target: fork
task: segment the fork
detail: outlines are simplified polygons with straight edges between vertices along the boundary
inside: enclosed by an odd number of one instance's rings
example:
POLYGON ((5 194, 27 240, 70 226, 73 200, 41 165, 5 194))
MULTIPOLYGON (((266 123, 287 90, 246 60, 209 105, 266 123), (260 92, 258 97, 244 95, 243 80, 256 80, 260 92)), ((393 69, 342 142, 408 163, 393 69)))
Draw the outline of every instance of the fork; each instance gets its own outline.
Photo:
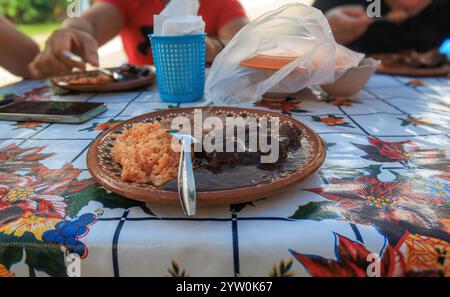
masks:
POLYGON ((388 16, 384 16, 380 17, 376 17, 372 18, 374 23, 381 22, 389 22, 394 23, 393 19, 392 21, 388 16))
POLYGON ((192 136, 183 132, 175 130, 169 130, 168 133, 172 136, 180 140, 182 143, 180 155, 180 159, 178 173, 178 189, 181 205, 184 212, 187 216, 194 216, 196 212, 196 188, 191 155, 191 147, 196 141, 192 136))
MULTIPOLYGON (((92 66, 94 71, 98 71, 110 76, 114 78, 114 80, 119 81, 123 80, 124 78, 124 76, 116 71, 111 71, 107 69, 98 67, 92 66)), ((85 64, 86 62, 80 57, 76 55, 69 51, 64 51, 63 54, 66 58, 70 59, 78 63, 82 63, 85 64)))

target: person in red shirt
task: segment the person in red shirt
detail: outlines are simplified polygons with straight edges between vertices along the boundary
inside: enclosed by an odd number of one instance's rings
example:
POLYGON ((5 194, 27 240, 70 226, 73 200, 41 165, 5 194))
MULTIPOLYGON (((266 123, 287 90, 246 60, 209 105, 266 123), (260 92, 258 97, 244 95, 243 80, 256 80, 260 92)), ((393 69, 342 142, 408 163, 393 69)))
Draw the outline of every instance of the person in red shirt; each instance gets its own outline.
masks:
MULTIPOLYGON (((42 78, 70 73, 73 68, 85 69, 84 63, 74 61, 65 56, 64 52, 69 51, 79 56, 87 63, 98 67, 98 48, 119 34, 122 39, 129 63, 139 65, 153 64, 150 41, 146 35, 153 34, 153 15, 160 13, 170 0, 98 0, 80 17, 66 19, 59 30, 55 31, 47 40, 45 49, 35 59, 29 66, 30 71, 35 78, 42 78)), ((207 62, 212 62, 228 41, 243 27, 248 23, 244 9, 238 0, 200 0, 199 15, 203 17, 206 24, 206 37, 207 62)))

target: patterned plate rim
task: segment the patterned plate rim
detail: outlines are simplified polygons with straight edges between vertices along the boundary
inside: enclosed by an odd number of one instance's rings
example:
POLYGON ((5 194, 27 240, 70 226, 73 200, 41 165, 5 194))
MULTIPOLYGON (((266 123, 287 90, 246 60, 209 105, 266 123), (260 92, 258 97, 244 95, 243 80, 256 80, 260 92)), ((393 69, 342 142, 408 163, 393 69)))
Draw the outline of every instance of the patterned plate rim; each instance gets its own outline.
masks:
MULTIPOLYGON (((123 81, 119 82, 111 82, 106 84, 100 85, 72 85, 62 86, 57 83, 65 79, 71 75, 60 76, 51 78, 50 82, 55 86, 66 90, 78 92, 111 92, 124 91, 138 88, 148 86, 154 84, 156 80, 156 76, 154 70, 151 68, 149 68, 150 72, 147 76, 141 76, 136 78, 123 81)), ((114 67, 109 69, 115 69, 114 67)))
MULTIPOLYGON (((385 65, 381 63, 376 72, 380 74, 397 75, 403 76, 420 77, 446 76, 450 74, 450 66, 439 67, 431 68, 421 68, 403 67, 399 66, 391 67, 385 65)), ((382 60, 382 56, 376 58, 382 60)))
POLYGON ((133 123, 148 122, 173 117, 177 115, 190 113, 195 109, 207 109, 215 113, 224 112, 228 114, 233 113, 249 115, 253 113, 259 116, 278 117, 282 121, 287 121, 302 131, 304 137, 309 142, 310 152, 308 161, 295 171, 268 183, 262 183, 254 186, 223 190, 203 192, 197 192, 197 205, 220 205, 240 203, 252 201, 302 181, 316 172, 321 166, 325 160, 326 154, 326 146, 321 137, 308 126, 292 118, 276 112, 258 109, 213 106, 215 107, 199 107, 168 109, 149 113, 132 118, 115 126, 97 137, 90 146, 87 155, 87 164, 89 172, 98 183, 110 191, 130 199, 147 202, 154 202, 164 204, 179 204, 178 192, 162 190, 150 185, 123 182, 120 178, 109 173, 105 163, 108 157, 112 163, 111 158, 102 150, 102 146, 107 145, 112 135, 133 123))

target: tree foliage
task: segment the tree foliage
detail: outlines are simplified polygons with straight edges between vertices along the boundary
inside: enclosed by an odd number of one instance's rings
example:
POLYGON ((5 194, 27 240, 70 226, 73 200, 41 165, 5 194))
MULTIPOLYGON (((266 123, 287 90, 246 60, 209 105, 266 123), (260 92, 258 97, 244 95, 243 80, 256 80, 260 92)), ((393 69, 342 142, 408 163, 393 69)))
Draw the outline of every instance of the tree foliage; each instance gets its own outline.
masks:
POLYGON ((44 23, 60 21, 66 17, 66 8, 70 1, 64 0, 0 0, 0 15, 5 15, 16 23, 44 23))

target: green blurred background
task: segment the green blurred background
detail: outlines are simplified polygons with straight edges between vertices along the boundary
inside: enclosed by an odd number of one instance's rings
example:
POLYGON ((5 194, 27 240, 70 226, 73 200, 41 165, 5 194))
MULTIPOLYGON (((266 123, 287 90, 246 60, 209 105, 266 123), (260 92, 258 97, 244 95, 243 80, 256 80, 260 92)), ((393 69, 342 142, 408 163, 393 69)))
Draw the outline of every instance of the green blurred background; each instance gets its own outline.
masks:
POLYGON ((41 23, 53 23, 61 21, 66 15, 66 8, 69 2, 65 0, 0 0, 0 13, 7 16, 16 23, 26 24, 41 23))
POLYGON ((21 31, 31 36, 43 35, 47 35, 58 27, 62 20, 67 17, 66 13, 66 9, 70 2, 65 0, 0 0, 0 15, 4 15, 15 23, 21 31))

